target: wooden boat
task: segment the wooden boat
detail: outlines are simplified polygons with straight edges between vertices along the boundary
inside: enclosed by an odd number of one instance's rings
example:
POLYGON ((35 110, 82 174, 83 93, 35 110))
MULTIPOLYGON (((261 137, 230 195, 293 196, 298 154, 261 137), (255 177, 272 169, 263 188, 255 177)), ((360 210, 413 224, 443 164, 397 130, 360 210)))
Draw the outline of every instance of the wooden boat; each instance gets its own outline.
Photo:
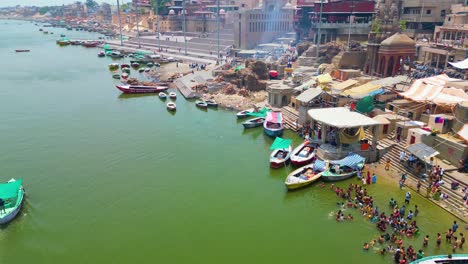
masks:
POLYGON ((209 106, 208 105, 205 101, 196 101, 195 103, 197 107, 205 109, 209 106))
POLYGON ((43 31, 42 27, 41 29, 40 27, 39 31, 43 31))
POLYGON ((132 67, 137 68, 141 65, 140 64, 136 62, 132 62, 131 65, 132 67))
POLYGON ((169 97, 172 99, 176 99, 177 98, 177 94, 175 92, 171 92, 170 94, 169 92, 169 97))
POLYGON ((116 85, 116 88, 123 92, 124 93, 130 94, 139 93, 158 93, 164 91, 165 91, 169 88, 166 86, 151 86, 133 85, 116 85))
POLYGON ((297 169, 288 175, 285 181, 285 184, 288 190, 292 190, 304 187, 314 182, 320 178, 324 172, 323 168, 318 168, 313 165, 315 164, 309 164, 304 166, 297 169))
POLYGON ((130 65, 128 64, 121 64, 120 67, 122 69, 126 68, 130 68, 130 65))
POLYGON ((89 48, 93 47, 97 47, 99 44, 99 42, 97 41, 86 41, 81 44, 85 47, 89 48))
POLYGON ((247 114, 250 113, 254 112, 251 110, 244 110, 242 111, 241 111, 236 114, 237 118, 244 118, 248 116, 247 114))
POLYGON ((16 217, 20 210, 24 199, 25 193, 24 189, 22 185, 22 179, 17 180, 12 179, 7 182, 0 184, 0 203, 2 208, 0 211, 0 224, 5 224, 11 221, 16 217))
POLYGON ((65 34, 61 34, 61 35, 59 36, 63 38, 67 36, 65 34))
POLYGON ((128 68, 123 68, 121 71, 125 73, 130 74, 131 72, 132 71, 128 68))
POLYGON ((138 69, 139 74, 140 73, 143 73, 144 72, 144 68, 142 68, 138 69))
POLYGON ((149 68, 145 68, 144 71, 146 72, 150 72, 151 69, 149 68))
POLYGON ((283 166, 287 163, 289 162, 290 157, 292 149, 292 148, 291 144, 287 149, 279 149, 273 150, 271 154, 270 155, 270 160, 269 160, 271 169, 272 168, 279 168, 283 166))
POLYGON ((119 52, 115 51, 113 51, 107 55, 113 58, 122 58, 125 56, 119 52))
POLYGON ((62 40, 58 40, 57 43, 57 44, 61 46, 65 46, 70 45, 70 41, 66 39, 60 39, 62 40))
POLYGON ((164 99, 164 101, 167 97, 167 94, 163 92, 160 92, 158 96, 159 96, 160 99, 164 99))
POLYGON ((176 111, 176 104, 173 102, 169 102, 168 104, 167 102, 166 108, 167 106, 167 110, 172 111, 176 111))
POLYGON ((314 164, 326 166, 322 164, 328 163, 328 167, 322 175, 323 181, 335 181, 344 180, 356 175, 358 171, 362 170, 365 164, 365 158, 357 154, 351 154, 346 157, 340 160, 330 161, 325 162, 320 160, 316 160, 314 164))
POLYGON ((115 79, 120 79, 121 75, 120 77, 120 74, 114 74, 111 76, 115 79))
POLYGON ((128 78, 129 74, 125 72, 120 76, 125 80, 128 78))
POLYGON ((117 63, 113 63, 108 65, 110 71, 111 70, 117 70, 119 66, 117 63))
POLYGON ((154 63, 150 62, 149 63, 148 62, 146 66, 151 68, 152 67, 154 66, 154 63))
POLYGON ((265 133, 269 136, 274 137, 280 136, 282 133, 284 128, 283 121, 282 113, 280 112, 268 112, 265 120, 264 125, 263 123, 265 133))
POLYGON ((100 57, 105 57, 105 52, 102 51, 98 53, 97 56, 100 57))
POLYGON ((205 100, 206 104, 207 102, 208 107, 212 107, 214 108, 218 107, 218 103, 217 103, 213 100, 205 100))
POLYGON ((463 264, 468 263, 468 254, 452 254, 450 259, 448 255, 440 255, 430 256, 419 259, 412 262, 409 263, 411 264, 448 264, 450 263, 455 264, 460 263, 458 264, 463 264))
POLYGON ((25 52, 30 52, 30 50, 28 49, 18 49, 14 51, 18 53, 25 52))
POLYGON ((265 120, 265 118, 261 117, 256 118, 250 119, 242 123, 242 124, 244 127, 245 128, 252 128, 262 126, 265 120))
POLYGON ((296 166, 303 166, 312 162, 315 157, 317 144, 309 142, 310 141, 305 140, 304 142, 297 147, 296 147, 292 153, 291 159, 291 163, 296 166))

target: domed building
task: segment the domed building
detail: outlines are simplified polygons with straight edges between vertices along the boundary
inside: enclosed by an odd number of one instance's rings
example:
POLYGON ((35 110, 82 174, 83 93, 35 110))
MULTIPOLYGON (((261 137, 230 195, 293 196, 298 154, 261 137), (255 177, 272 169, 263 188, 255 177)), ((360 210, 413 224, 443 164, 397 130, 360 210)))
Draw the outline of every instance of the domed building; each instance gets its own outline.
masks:
POLYGON ((382 41, 380 44, 380 47, 378 51, 378 60, 377 73, 381 75, 382 78, 397 75, 403 73, 403 66, 405 61, 409 61, 411 66, 411 62, 414 60, 415 50, 415 41, 413 40, 405 34, 399 33, 395 33, 395 34, 382 41))

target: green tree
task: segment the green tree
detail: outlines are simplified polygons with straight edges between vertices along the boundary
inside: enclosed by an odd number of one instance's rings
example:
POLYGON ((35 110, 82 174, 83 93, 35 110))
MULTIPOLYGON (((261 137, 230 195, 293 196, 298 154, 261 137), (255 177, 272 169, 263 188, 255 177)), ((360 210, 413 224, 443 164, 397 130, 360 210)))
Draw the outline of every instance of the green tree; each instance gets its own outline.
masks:
POLYGON ((129 4, 127 3, 123 4, 120 6, 120 7, 122 11, 130 10, 129 9, 129 4))
POLYGON ((375 18, 372 22, 371 31, 373 32, 380 33, 382 29, 381 30, 382 24, 382 23, 380 19, 379 18, 375 18))
POLYGON ((39 13, 40 15, 44 15, 46 13, 50 10, 50 7, 46 6, 41 7, 39 9, 39 13))
POLYGON ((85 5, 86 5, 88 9, 93 10, 95 10, 98 6, 99 8, 99 4, 96 1, 92 0, 86 0, 85 5))
POLYGON ((407 29, 407 25, 405 20, 400 20, 399 22, 399 26, 401 30, 401 31, 405 31, 407 29))
POLYGON ((168 14, 169 10, 167 6, 171 4, 171 0, 151 0, 151 5, 152 7, 155 11, 156 13, 156 7, 158 12, 158 13, 163 15, 168 14), (157 2, 159 3, 156 3, 157 2))

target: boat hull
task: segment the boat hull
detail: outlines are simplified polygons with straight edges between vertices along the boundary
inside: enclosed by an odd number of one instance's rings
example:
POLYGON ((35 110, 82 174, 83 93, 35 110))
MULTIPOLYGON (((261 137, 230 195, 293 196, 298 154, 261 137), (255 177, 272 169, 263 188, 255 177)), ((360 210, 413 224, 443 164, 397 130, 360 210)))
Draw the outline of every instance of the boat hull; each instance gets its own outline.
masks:
POLYGON ((154 93, 158 93, 162 91, 165 91, 169 88, 167 87, 163 87, 145 88, 141 89, 137 88, 127 88, 124 86, 115 85, 117 86, 115 87, 124 93, 129 94, 154 93))
POLYGON ((245 128, 253 128, 262 126, 264 121, 264 118, 252 118, 254 119, 247 120, 247 121, 242 123, 242 124, 244 127, 245 128), (256 121, 259 120, 261 121, 256 121))
POLYGON ((328 182, 337 181, 345 180, 350 178, 357 174, 357 172, 352 172, 350 173, 343 174, 337 175, 326 175, 326 172, 323 176, 322 174, 322 178, 323 180, 328 182))
POLYGON ((294 176, 305 170, 309 169, 309 168, 313 170, 313 164, 308 164, 310 165, 307 165, 297 169, 288 175, 285 181, 285 185, 288 190, 294 190, 302 188, 307 186, 318 180, 322 175, 325 172, 323 171, 317 173, 313 176, 306 180, 300 181, 296 179, 298 177, 294 176))
POLYGON ((280 129, 274 129, 274 130, 272 129, 264 128, 265 133, 269 136, 272 137, 277 137, 282 135, 283 130, 282 128, 280 129))

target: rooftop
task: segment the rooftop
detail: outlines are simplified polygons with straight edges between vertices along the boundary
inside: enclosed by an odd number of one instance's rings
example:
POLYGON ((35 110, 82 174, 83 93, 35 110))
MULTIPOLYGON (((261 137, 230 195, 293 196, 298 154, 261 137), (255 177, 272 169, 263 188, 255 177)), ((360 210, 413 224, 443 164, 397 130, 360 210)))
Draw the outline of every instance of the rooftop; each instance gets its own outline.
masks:
POLYGON ((308 111, 308 114, 312 119, 330 126, 340 128, 349 128, 365 126, 372 126, 379 125, 379 122, 371 118, 356 112, 352 112, 348 109, 343 107, 338 107, 335 108, 312 109, 308 111))
POLYGON ((416 43, 415 42, 414 40, 409 37, 405 34, 399 33, 395 33, 395 34, 389 37, 383 41, 381 42, 381 46, 404 47, 414 47, 416 43))

